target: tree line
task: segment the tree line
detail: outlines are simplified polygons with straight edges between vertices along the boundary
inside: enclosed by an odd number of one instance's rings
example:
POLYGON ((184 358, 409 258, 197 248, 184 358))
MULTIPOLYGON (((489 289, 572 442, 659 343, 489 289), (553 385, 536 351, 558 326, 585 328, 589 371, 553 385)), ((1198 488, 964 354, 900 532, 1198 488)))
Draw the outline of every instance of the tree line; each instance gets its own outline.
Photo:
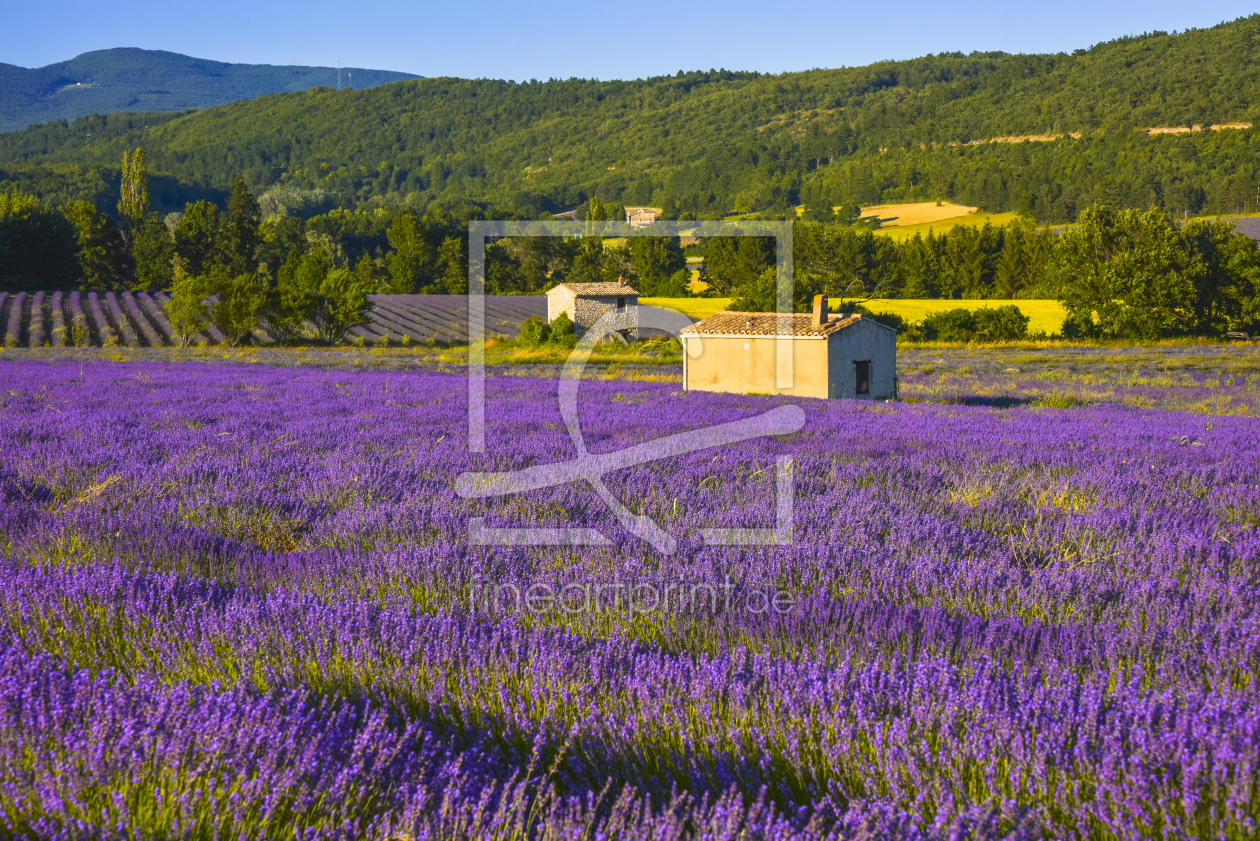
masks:
MULTIPOLYGON (((434 207, 421 216, 403 209, 336 209, 308 218, 266 215, 242 178, 231 183, 224 206, 202 199, 166 216, 150 209, 146 152, 138 148, 124 155, 117 205, 107 214, 85 199, 57 209, 13 190, 0 196, 0 284, 7 289, 171 290, 183 318, 194 326, 208 318, 238 342, 259 324, 280 339, 298 339, 309 326, 323 339, 336 342, 366 317, 370 294, 465 294, 468 275, 467 223, 480 212, 473 208, 458 216, 434 207)), ((1084 210, 1080 225, 1059 235, 1022 217, 1008 226, 959 227, 898 241, 833 216, 830 222, 798 221, 794 228, 794 299, 788 305, 801 312, 820 291, 841 302, 873 298, 1059 299, 1071 314, 1064 333, 1077 336, 1150 338, 1174 335, 1211 335, 1260 329, 1260 259, 1255 241, 1234 231, 1230 223, 1195 219, 1182 223, 1157 207, 1141 211, 1094 205, 1084 210)), ((609 242, 599 237, 516 237, 492 243, 485 248, 485 288, 489 294, 540 294, 557 283, 626 280, 648 297, 732 297, 735 310, 776 310, 774 241, 760 236, 708 238, 695 248, 705 257, 699 285, 694 287, 679 237, 631 237, 609 242)), ((591 198, 583 215, 592 222, 619 218, 622 207, 591 198)))
MULTIPOLYGON (((916 237, 901 243, 839 226, 802 221, 793 230, 793 300, 779 300, 773 239, 753 237, 716 239, 710 243, 705 268, 718 293, 734 296, 729 309, 738 311, 809 310, 814 294, 826 294, 849 311, 872 298, 897 296, 971 298, 1054 298, 1063 303, 1068 315, 1062 326, 1063 337, 1147 340, 1170 337, 1219 337, 1229 332, 1260 333, 1260 246, 1226 221, 1195 219, 1182 224, 1158 208, 1141 211, 1096 205, 1084 210, 1080 225, 1059 235, 1023 224, 1007 228, 956 228, 942 236, 916 237)), ((991 323, 982 324, 961 308, 923 325, 925 338, 956 336, 1018 337, 1018 311, 999 306, 991 323)), ((903 330, 911 326, 894 317, 875 316, 903 330)))

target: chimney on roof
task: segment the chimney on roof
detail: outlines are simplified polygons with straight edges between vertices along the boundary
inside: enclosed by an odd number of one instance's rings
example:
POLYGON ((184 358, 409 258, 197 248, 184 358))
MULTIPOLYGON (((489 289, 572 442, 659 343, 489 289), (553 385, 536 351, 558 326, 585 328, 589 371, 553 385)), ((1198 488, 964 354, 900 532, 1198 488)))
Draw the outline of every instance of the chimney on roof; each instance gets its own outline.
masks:
POLYGON ((619 276, 618 279, 618 285, 624 287, 626 284, 626 280, 625 282, 624 276, 619 276))
POLYGON ((829 301, 827 295, 816 295, 813 300, 812 325, 818 327, 825 326, 829 320, 829 301))

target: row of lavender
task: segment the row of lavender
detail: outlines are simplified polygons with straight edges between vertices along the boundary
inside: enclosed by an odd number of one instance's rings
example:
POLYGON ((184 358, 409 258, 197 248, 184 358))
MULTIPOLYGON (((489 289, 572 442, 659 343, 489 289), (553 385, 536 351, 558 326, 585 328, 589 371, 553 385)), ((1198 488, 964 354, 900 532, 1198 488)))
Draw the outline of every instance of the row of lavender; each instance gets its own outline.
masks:
MULTIPOLYGON (((6 347, 48 347, 97 346, 157 347, 173 345, 174 334, 164 308, 169 296, 164 293, 65 292, 0 293, 0 326, 4 328, 3 343, 6 347)), ((370 322, 351 331, 354 340, 375 343, 388 342, 431 341, 455 342, 467 339, 468 319, 466 298, 446 296, 376 295, 370 322)), ((487 299, 485 326, 489 333, 515 335, 522 321, 544 309, 537 298, 487 299)), ((201 345, 223 342, 223 334, 211 324, 195 341, 201 345)), ((254 340, 260 344, 272 341, 264 329, 254 330, 254 340)))
MULTIPOLYGON (((4 347, 14 347, 161 346, 170 344, 173 331, 163 308, 170 297, 164 294, 97 292, 0 293, 0 322, 4 327, 4 347)), ((223 334, 211 325, 199 338, 202 343, 221 342, 223 334)))
MULTIPOLYGON (((8 364, 11 385, 0 414, 3 558, 0 607, 0 821, 25 835, 411 837, 1253 837, 1260 804, 1260 424, 1248 418, 1212 419, 1107 407, 1066 411, 808 401, 802 432, 640 465, 605 477, 615 497, 677 537, 678 552, 663 556, 624 531, 591 488, 572 484, 482 503, 460 500, 453 487, 462 471, 512 469, 574 457, 549 383, 508 378, 488 381, 487 454, 468 454, 463 381, 440 376, 151 365, 107 366, 8 364), (705 545, 701 528, 771 526, 777 509, 773 465, 783 455, 795 459, 792 545, 745 548, 705 545), (468 535, 473 516, 493 527, 585 525, 609 536, 602 546, 477 546, 468 535), (719 602, 661 604, 698 587, 719 602), (768 594, 787 595, 786 610, 763 610, 768 594), (517 596, 562 594, 546 604, 517 596)), ((585 441, 597 453, 752 415, 777 403, 769 398, 672 393, 666 385, 584 383, 580 401, 585 441)))

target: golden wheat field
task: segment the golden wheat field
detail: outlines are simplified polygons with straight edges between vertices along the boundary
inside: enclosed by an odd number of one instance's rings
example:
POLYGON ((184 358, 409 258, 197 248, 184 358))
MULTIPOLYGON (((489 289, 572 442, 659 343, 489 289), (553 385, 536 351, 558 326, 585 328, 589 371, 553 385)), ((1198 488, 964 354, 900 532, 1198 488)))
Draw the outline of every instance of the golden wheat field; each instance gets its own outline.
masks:
MULTIPOLYGON (((1054 300, 986 300, 930 299, 884 299, 870 301, 864 305, 873 312, 895 314, 911 322, 919 321, 932 312, 961 308, 973 310, 1015 304, 1030 318, 1029 331, 1032 335, 1041 332, 1051 335, 1059 333, 1065 314, 1061 304, 1054 300)), ((730 304, 731 298, 640 298, 639 304, 671 309, 693 318, 704 318, 726 309, 730 304)))

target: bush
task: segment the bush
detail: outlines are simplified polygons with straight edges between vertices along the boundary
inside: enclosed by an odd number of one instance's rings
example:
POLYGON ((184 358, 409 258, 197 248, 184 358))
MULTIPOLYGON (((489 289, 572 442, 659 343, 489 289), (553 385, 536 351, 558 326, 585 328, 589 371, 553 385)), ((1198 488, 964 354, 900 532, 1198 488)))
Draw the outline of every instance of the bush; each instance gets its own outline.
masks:
POLYGON ((550 332, 548 341, 552 343, 570 347, 575 346, 577 339, 573 322, 566 313, 562 312, 549 324, 550 332))
POLYGON ((923 320, 921 330, 924 338, 955 342, 984 341, 1006 341, 1027 338, 1029 320, 1016 305, 1007 305, 998 308, 973 310, 960 308, 928 314, 923 320))
POLYGON ((677 271, 670 275, 661 279, 654 284, 649 285, 647 290, 640 289, 649 297, 681 298, 690 296, 690 272, 684 269, 677 271))
POLYGON ((925 338, 957 342, 965 342, 973 340, 976 336, 976 324, 972 311, 964 308, 958 308, 950 310, 931 313, 922 320, 922 328, 925 338))
POLYGON ((1061 333, 1063 338, 1071 340, 1086 338, 1094 338, 1098 336, 1099 330, 1092 320, 1086 322, 1082 317, 1070 315, 1062 322, 1061 333))
POLYGON ((861 304, 849 304, 842 307, 839 313, 843 315, 858 314, 862 317, 893 328, 900 334, 910 332, 911 324, 903 317, 892 313, 877 313, 873 312, 861 304))
POLYGON ((536 316, 526 319, 522 324, 518 339, 527 345, 537 346, 547 342, 550 337, 551 330, 550 325, 544 323, 540 317, 536 316))
POLYGON ((1016 305, 1006 305, 993 309, 981 309, 974 312, 975 331, 978 338, 989 341, 1001 341, 1027 338, 1030 319, 1016 305))

